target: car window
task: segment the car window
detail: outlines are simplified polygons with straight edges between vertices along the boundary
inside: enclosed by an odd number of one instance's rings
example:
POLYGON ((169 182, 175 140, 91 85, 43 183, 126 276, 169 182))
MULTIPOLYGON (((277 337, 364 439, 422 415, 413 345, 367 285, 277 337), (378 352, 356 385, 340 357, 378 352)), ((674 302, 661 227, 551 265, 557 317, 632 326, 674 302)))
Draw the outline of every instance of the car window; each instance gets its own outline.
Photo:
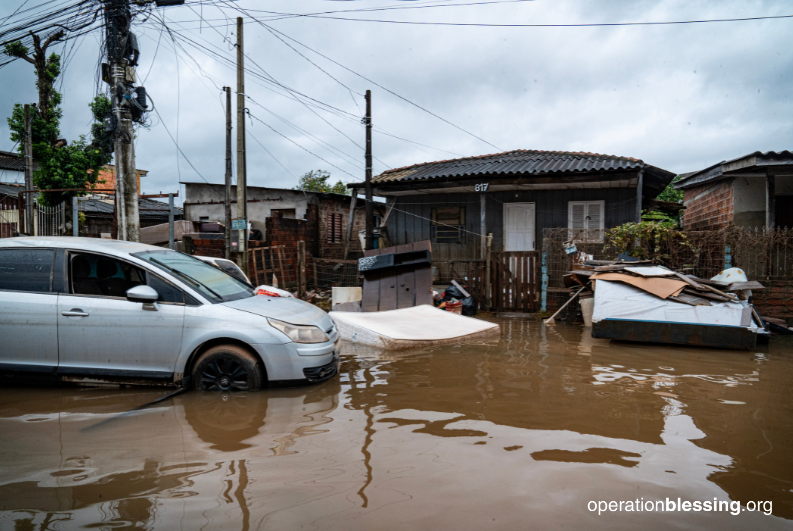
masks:
POLYGON ((55 254, 54 250, 48 249, 1 249, 0 254, 0 290, 35 292, 50 292, 55 254))
POLYGON ((108 256, 85 253, 72 253, 70 261, 70 280, 73 294, 117 297, 125 299, 127 290, 145 283, 145 278, 143 270, 128 263, 108 256))
POLYGON ((158 302, 166 302, 183 304, 185 301, 184 292, 149 271, 146 271, 146 284, 156 290, 159 295, 158 302))
POLYGON ((178 252, 163 250, 165 251, 151 251, 133 254, 133 256, 149 262, 154 266, 168 272, 183 281, 209 300, 215 303, 232 301, 253 296, 253 288, 208 263, 178 252))
POLYGON ((248 280, 244 276, 242 271, 235 263, 224 259, 215 261, 215 265, 221 270, 225 272, 235 278, 247 284, 248 284, 248 280))
POLYGON ((84 295, 112 296, 125 299, 127 290, 138 285, 148 285, 157 291, 160 296, 158 302, 184 304, 185 300, 183 291, 150 271, 146 271, 127 262, 102 255, 96 255, 88 253, 71 253, 71 277, 72 293, 84 295))

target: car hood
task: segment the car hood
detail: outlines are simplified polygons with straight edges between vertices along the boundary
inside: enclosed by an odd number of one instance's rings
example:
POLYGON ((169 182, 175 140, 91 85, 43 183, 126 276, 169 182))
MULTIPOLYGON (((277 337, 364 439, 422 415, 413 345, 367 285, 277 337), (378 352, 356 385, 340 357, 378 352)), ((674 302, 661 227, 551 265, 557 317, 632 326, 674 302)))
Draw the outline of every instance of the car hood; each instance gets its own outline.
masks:
POLYGON ((264 317, 277 319, 288 323, 300 325, 312 325, 320 327, 324 331, 329 330, 334 324, 326 312, 315 306, 297 298, 271 297, 258 295, 249 298, 223 303, 225 306, 264 317))

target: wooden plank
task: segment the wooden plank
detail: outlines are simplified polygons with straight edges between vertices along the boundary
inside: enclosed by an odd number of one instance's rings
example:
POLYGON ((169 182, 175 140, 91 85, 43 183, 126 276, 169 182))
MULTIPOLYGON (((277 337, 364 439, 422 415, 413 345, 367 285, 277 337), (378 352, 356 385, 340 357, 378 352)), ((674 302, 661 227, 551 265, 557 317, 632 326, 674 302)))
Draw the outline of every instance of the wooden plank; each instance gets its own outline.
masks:
POLYGON ((539 308, 538 298, 537 294, 539 293, 541 281, 540 276, 540 256, 539 252, 534 252, 532 255, 532 264, 531 268, 532 276, 532 297, 530 309, 531 312, 537 312, 539 308))
POLYGON ((503 311, 508 307, 509 290, 508 265, 508 258, 506 258, 506 254, 502 254, 500 267, 502 287, 502 292, 501 311, 503 311))
POLYGON ((283 246, 278 246, 277 249, 278 259, 281 278, 282 285, 282 289, 286 289, 286 279, 281 250, 282 250, 283 246))

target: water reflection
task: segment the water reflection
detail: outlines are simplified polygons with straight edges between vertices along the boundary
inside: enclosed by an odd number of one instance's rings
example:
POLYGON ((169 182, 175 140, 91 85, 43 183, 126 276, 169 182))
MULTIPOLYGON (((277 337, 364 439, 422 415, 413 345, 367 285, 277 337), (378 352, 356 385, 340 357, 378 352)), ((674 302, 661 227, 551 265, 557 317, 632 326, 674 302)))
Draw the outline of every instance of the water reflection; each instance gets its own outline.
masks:
POLYGON ((528 520, 538 527, 725 527, 785 527, 793 516, 793 397, 793 342, 776 341, 753 354, 594 341, 581 327, 546 327, 521 319, 504 320, 502 341, 394 354, 345 344, 341 378, 317 386, 242 394, 189 393, 141 412, 126 412, 163 394, 160 390, 0 388, 0 529, 110 528, 261 529, 485 528, 522 529, 528 520), (638 496, 648 499, 719 499, 773 501, 774 516, 673 513, 592 517, 585 507, 589 500, 628 500, 638 496))

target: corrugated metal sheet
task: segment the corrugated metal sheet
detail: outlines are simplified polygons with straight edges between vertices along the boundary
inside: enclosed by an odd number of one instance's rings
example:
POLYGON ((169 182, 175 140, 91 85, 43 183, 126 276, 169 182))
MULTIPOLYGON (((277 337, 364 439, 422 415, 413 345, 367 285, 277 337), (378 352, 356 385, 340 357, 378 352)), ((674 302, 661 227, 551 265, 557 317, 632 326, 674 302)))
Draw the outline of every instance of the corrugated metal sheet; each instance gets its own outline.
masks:
POLYGON ((583 152, 570 152, 523 150, 517 150, 509 152, 419 164, 387 171, 373 178, 373 182, 378 183, 440 178, 475 176, 489 174, 534 174, 564 172, 579 172, 640 169, 648 165, 639 159, 583 152))
MULTIPOLYGON (((114 210, 114 202, 112 197, 106 198, 93 196, 87 199, 80 199, 80 211, 84 212, 89 215, 94 214, 102 215, 105 214, 112 215, 114 210)), ((139 199, 139 209, 142 216, 168 216, 168 204, 163 202, 146 199, 139 199)), ((0 195, 6 195, 16 199, 19 192, 25 189, 24 183, 0 183, 0 195)), ((181 216, 183 212, 182 208, 174 207, 175 216, 181 216)), ((38 197, 40 193, 35 193, 33 197, 38 197)))
MULTIPOLYGON (((17 153, 14 152, 0 151, 0 170, 7 170, 23 172, 25 167, 24 158, 17 153)), ((38 164, 34 162, 34 170, 38 168, 38 164)))
POLYGON ((725 175, 725 172, 733 171, 729 166, 745 159, 747 164, 740 171, 749 171, 748 166, 766 167, 776 165, 791 165, 793 162, 793 152, 787 150, 777 152, 771 151, 764 153, 759 151, 727 161, 722 161, 699 171, 690 172, 682 175, 680 179, 674 183, 675 188, 679 189, 720 178, 725 175))

